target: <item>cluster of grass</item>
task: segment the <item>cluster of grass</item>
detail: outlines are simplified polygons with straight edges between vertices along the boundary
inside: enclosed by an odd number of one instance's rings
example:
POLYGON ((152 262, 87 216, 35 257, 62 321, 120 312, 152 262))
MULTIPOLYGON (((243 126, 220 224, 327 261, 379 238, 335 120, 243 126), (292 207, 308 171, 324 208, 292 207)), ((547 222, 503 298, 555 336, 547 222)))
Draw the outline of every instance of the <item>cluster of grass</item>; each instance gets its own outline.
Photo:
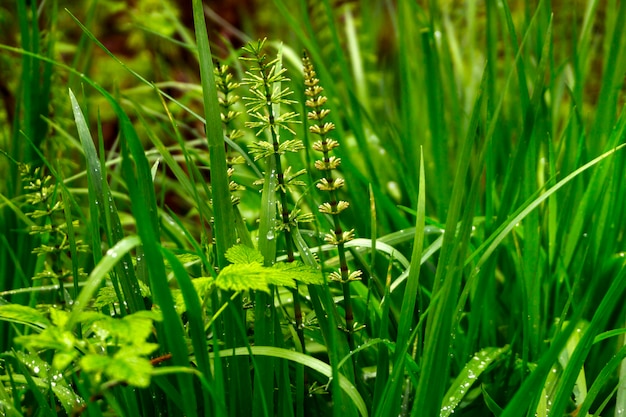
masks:
POLYGON ((369 416, 503 416, 622 415, 626 409, 625 272, 624 263, 626 132, 623 83, 626 66, 626 2, 588 0, 584 8, 529 1, 512 10, 506 0, 437 3, 359 1, 343 3, 274 0, 259 7, 281 18, 269 41, 242 39, 244 48, 220 45, 221 57, 211 55, 219 39, 208 39, 202 1, 192 0, 195 32, 183 26, 170 2, 138 1, 167 24, 168 32, 156 33, 147 13, 143 34, 186 53, 199 70, 198 84, 147 79, 106 48, 94 33, 99 7, 113 7, 116 1, 91 1, 82 20, 53 0, 40 3, 16 0, 15 44, 1 44, 2 62, 20 68, 6 89, 0 136, 0 228, 0 414, 10 416, 304 415, 369 416), (99 50, 132 84, 107 90, 108 81, 90 62, 99 50), (59 21, 82 33, 70 64, 59 21), (114 143, 105 142, 105 131, 113 125, 119 130, 114 143))

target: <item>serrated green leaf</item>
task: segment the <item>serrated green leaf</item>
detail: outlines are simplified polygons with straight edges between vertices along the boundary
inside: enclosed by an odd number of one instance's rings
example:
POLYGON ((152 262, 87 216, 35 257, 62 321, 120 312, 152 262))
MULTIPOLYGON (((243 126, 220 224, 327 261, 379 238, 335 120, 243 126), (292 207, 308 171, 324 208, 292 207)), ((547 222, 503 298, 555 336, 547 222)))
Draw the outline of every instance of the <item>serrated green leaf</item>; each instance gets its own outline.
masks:
POLYGON ((56 351, 52 362, 52 366, 56 369, 63 370, 67 368, 78 356, 78 353, 75 349, 71 351, 56 351))
POLYGON ((80 366, 83 372, 90 374, 97 379, 99 379, 99 375, 103 373, 106 368, 113 362, 113 359, 107 356, 95 354, 88 354, 81 358, 80 362, 80 366))
POLYGON ((50 327, 37 334, 16 337, 15 342, 31 350, 50 349, 58 351, 73 351, 76 340, 72 332, 64 331, 57 327, 50 327))
POLYGON ((22 345, 27 349, 33 351, 50 349, 54 351, 53 367, 60 370, 64 369, 78 356, 78 352, 75 348, 77 341, 73 333, 69 331, 65 331, 58 327, 51 326, 47 328, 40 333, 16 337, 15 342, 22 345))
POLYGON ((149 360, 138 355, 134 352, 128 349, 123 349, 118 352, 112 357, 101 355, 89 354, 82 358, 80 363, 83 371, 91 374, 97 379, 102 373, 112 380, 124 382, 130 385, 142 388, 149 386, 152 369, 152 366, 149 360))
POLYGON ((237 245, 232 247, 226 252, 225 256, 228 261, 234 264, 250 264, 254 263, 263 264, 264 260, 263 256, 260 252, 253 248, 243 245, 237 245))
POLYGON ((258 264, 233 264, 225 267, 218 276, 215 282, 216 286, 222 289, 227 290, 239 291, 254 290, 263 291, 269 294, 268 282, 264 276, 265 268, 258 264))
POLYGON ((123 355, 130 356, 134 355, 145 356, 149 355, 156 351, 160 346, 156 343, 143 342, 139 342, 134 344, 123 347, 115 354, 118 355, 123 355))
POLYGON ((114 357, 110 364, 105 370, 105 374, 112 379, 124 381, 130 385, 142 388, 147 388, 150 384, 150 378, 152 370, 152 365, 148 359, 137 356, 128 356, 125 354, 117 353, 114 357))
MULTIPOLYGON (((199 297, 201 304, 203 299, 207 298, 213 289, 215 285, 215 280, 211 277, 201 277, 192 280, 193 285, 199 297)), ((177 290, 172 290, 172 295, 175 301, 176 305, 176 309, 179 314, 181 314, 186 311, 186 307, 182 293, 180 290, 176 289, 177 290)))
POLYGON ((60 328, 64 327, 68 319, 69 315, 69 312, 52 307, 49 310, 50 318, 52 322, 55 326, 62 327, 60 328))
POLYGON ((110 286, 104 286, 98 290, 98 294, 93 304, 94 308, 101 308, 117 303, 118 299, 114 288, 110 286))
MULTIPOLYGON (((312 267, 305 265, 299 261, 295 261, 290 263, 278 263, 273 265, 271 269, 275 271, 278 271, 282 274, 288 274, 289 278, 303 283, 309 285, 319 285, 323 283, 324 279, 320 271, 312 267)), ((286 285, 285 283, 280 285, 286 285)))
POLYGON ((0 305, 0 320, 16 323, 29 325, 29 326, 37 328, 46 328, 52 323, 45 317, 43 313, 31 307, 13 304, 0 305))
MULTIPOLYGON (((197 255, 193 253, 180 253, 182 254, 177 254, 175 255, 178 260, 184 265, 187 266, 190 264, 197 263, 201 262, 201 258, 197 255)), ((166 260, 165 259, 165 264, 167 268, 171 269, 170 263, 166 260)))
POLYGON ((92 324, 96 321, 109 317, 101 313, 94 311, 84 311, 77 315, 77 321, 81 323, 86 326, 90 326, 92 324))
POLYGON ((141 310, 143 311, 139 311, 132 314, 133 317, 138 318, 150 320, 160 322, 163 320, 162 312, 158 310, 141 310))
MULTIPOLYGON (((96 308, 102 308, 110 305, 119 303, 114 287, 110 286, 104 286, 98 290, 98 295, 92 305, 96 308)), ((149 297, 151 294, 149 287, 141 281, 138 281, 142 298, 143 297, 149 297)))
POLYGON ((137 314, 132 314, 120 319, 116 319, 108 317, 93 324, 93 331, 104 341, 111 339, 117 344, 123 345, 126 344, 136 346, 145 342, 146 338, 152 333, 153 327, 152 318, 142 317, 137 314))

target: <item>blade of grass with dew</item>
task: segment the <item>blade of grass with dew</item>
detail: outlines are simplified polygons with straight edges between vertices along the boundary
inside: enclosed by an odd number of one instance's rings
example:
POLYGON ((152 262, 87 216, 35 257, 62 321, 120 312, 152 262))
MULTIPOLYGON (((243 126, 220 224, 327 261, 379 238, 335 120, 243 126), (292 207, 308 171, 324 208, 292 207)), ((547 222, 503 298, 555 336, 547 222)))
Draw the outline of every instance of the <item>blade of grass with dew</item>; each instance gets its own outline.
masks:
MULTIPOLYGON (((541 318, 541 297, 533 296, 535 294, 539 294, 543 283, 539 268, 540 264, 540 235, 539 212, 533 211, 528 215, 524 224, 524 245, 522 257, 523 273, 521 278, 523 289, 527 296, 523 297, 522 314, 530 319, 522 321, 525 327, 522 334, 523 350, 522 354, 524 363, 528 360, 532 361, 536 358, 542 343, 542 338, 540 322, 541 318)), ((541 126, 540 118, 542 113, 541 101, 544 95, 544 83, 547 65, 550 60, 549 48, 551 44, 552 28, 552 19, 550 19, 547 29, 535 80, 533 84, 533 91, 530 104, 531 108, 526 116, 520 144, 527 143, 524 161, 526 165, 520 178, 522 184, 519 191, 521 198, 527 198, 533 194, 537 186, 537 176, 534 168, 538 166, 539 154, 538 136, 543 134, 538 132, 537 126, 541 126), (528 117, 532 115, 532 120, 528 117)), ((511 169, 515 169, 515 165, 511 169)))
POLYGON ((475 354, 459 373, 450 387, 444 396, 444 400, 441 408, 440 417, 448 417, 456 411, 456 407, 460 404, 466 394, 473 384, 492 362, 496 360, 510 349, 508 345, 501 348, 492 347, 483 349, 475 354))
MULTIPOLYGON (((112 200, 105 199, 105 176, 84 116, 73 92, 69 89, 69 95, 80 140, 86 157, 89 195, 92 218, 92 235, 97 237, 93 237, 92 247, 97 248, 101 247, 100 233, 98 224, 105 223, 110 245, 118 242, 123 236, 121 224, 112 200)), ((145 309, 139 287, 135 274, 131 272, 132 261, 129 255, 124 255, 123 263, 117 270, 117 277, 122 278, 113 283, 121 286, 124 296, 124 300, 127 304, 131 313, 145 309)), ((101 259, 100 250, 93 250, 95 264, 101 259)), ((111 193, 107 186, 106 193, 111 193)), ((121 309, 122 315, 126 313, 121 309)))
MULTIPOLYGON (((260 222, 258 232, 258 250, 263 256, 265 266, 270 266, 274 264, 276 259, 277 232, 276 227, 277 204, 276 195, 277 179, 275 165, 277 160, 272 156, 266 159, 267 163, 261 198, 260 222)), ((255 299, 255 344, 263 346, 270 346, 274 344, 275 338, 274 320, 276 312, 273 301, 274 289, 270 295, 258 290, 254 295, 255 299)), ((274 358, 258 358, 259 367, 258 371, 259 377, 255 379, 254 395, 253 400, 254 408, 258 413, 264 409, 259 406, 265 400, 269 400, 269 408, 267 412, 273 414, 273 397, 272 393, 274 389, 274 371, 277 364, 274 358)))
POLYGON ((626 147, 625 143, 616 148, 603 154, 574 171, 538 197, 524 204, 509 216, 510 220, 504 223, 471 254, 466 261, 467 266, 476 256, 481 255, 474 267, 474 273, 478 272, 483 263, 488 259, 499 244, 503 241, 505 237, 528 213, 536 208, 565 185, 584 172, 598 164, 616 152, 626 147))
MULTIPOLYGON (((563 256, 564 267, 569 267, 574 260, 576 252, 580 245, 581 239, 591 221, 591 217, 597 209, 597 205, 601 198, 602 193, 610 176, 615 174, 607 167, 600 167, 591 177, 589 184, 586 188, 574 217, 571 227, 564 243, 563 256)), ((626 131, 626 108, 624 108, 616 125, 610 136, 608 149, 618 150, 623 146, 622 142, 626 131)))
POLYGON ((114 267, 123 259, 123 255, 127 254, 141 243, 139 237, 133 235, 124 238, 115 244, 92 270, 86 282, 74 303, 71 313, 65 325, 67 329, 71 329, 76 321, 77 322, 81 312, 89 305, 90 300, 92 300, 100 287, 102 282, 114 267))
MULTIPOLYGON (((172 352, 173 363, 178 366, 189 366, 187 347, 184 338, 182 324, 175 309, 166 274, 164 261, 160 250, 156 201, 149 165, 138 137, 130 121, 124 112, 118 106, 117 111, 120 120, 122 136, 125 140, 122 144, 122 173, 131 197, 131 209, 135 218, 137 230, 142 242, 144 252, 150 275, 150 287, 156 303, 160 306, 163 316, 163 324, 157 327, 157 331, 164 348, 172 352)), ((176 405, 189 416, 197 416, 193 380, 187 375, 177 375, 179 389, 189 397, 181 404, 176 405)))
POLYGON ((192 159, 185 145, 184 141, 168 108, 160 93, 158 94, 163 108, 167 115, 179 145, 179 149, 182 151, 187 169, 187 173, 181 168, 168 149, 157 135, 151 132, 148 133, 149 138, 167 165, 172 171, 178 182, 178 186, 184 189, 187 195, 192 196, 200 216, 208 221, 212 217, 212 212, 207 203, 200 198, 195 184, 193 175, 194 171, 192 159))
MULTIPOLYGON (((594 339, 599 329, 603 328, 611 313, 623 295, 626 282, 626 268, 622 268, 599 304, 591 321, 572 355, 556 389, 556 394, 551 407, 551 415, 564 415, 567 403, 571 397, 573 387, 589 352, 594 339)), ((578 309, 574 314, 566 328, 554 338, 551 347, 539 360, 535 369, 518 390, 503 412, 502 417, 512 417, 520 415, 520 410, 526 410, 528 405, 533 403, 532 398, 536 403, 538 394, 536 388, 541 385, 561 351, 565 346, 575 328, 583 309, 578 309)), ((589 296, 583 300, 588 302, 589 296)))
MULTIPOLYGON (((212 60, 202 4, 201 0, 193 0, 192 5, 199 59, 206 127, 210 161, 214 219, 214 236, 216 240, 218 265, 221 269, 228 264, 224 254, 235 242, 234 215, 231 202, 221 119, 219 108, 217 89, 214 77, 212 60)), ((247 362, 234 359, 228 368, 228 378, 231 382, 230 393, 236 407, 230 412, 238 412, 246 415, 250 414, 251 406, 249 400, 252 396, 252 388, 247 362)), ((231 309, 223 318, 225 329, 234 329, 239 324, 243 323, 241 300, 233 301, 237 307, 231 309)), ((244 345, 245 341, 235 331, 226 342, 228 346, 244 345)))
MULTIPOLYGON (((209 384, 213 381, 208 356, 208 350, 206 342, 206 335, 204 331, 204 322, 199 297, 187 272, 177 257, 170 251, 165 248, 161 247, 162 252, 172 268, 182 294, 186 308, 187 315, 189 326, 189 334, 193 347, 198 369, 209 384)), ((208 392, 204 391, 203 399, 205 415, 210 415, 209 411, 211 407, 211 400, 208 396, 208 392)), ((224 398, 213 398, 212 400, 215 407, 224 398)), ((213 411, 217 412, 217 408, 213 411)))
MULTIPOLYGON (((331 367, 331 393, 334 406, 332 414, 336 417, 343 417, 354 414, 353 409, 348 407, 343 396, 339 379, 339 372, 336 365, 340 359, 340 352, 349 352, 347 342, 340 346, 336 331, 337 327, 337 323, 341 322, 332 299, 325 274, 323 286, 309 285, 308 288, 312 305, 315 312, 326 347, 331 367)), ((295 245, 304 263, 309 266, 319 269, 319 265, 317 260, 308 246, 302 237, 298 228, 294 228, 292 232, 295 245)))
POLYGON ((221 119, 219 108, 217 89, 214 78, 212 58, 202 6, 202 2, 198 0, 193 0, 192 4, 200 69, 206 125, 206 130, 211 168, 211 178, 213 206, 215 220, 214 224, 215 230, 214 236, 216 240, 218 264, 223 268, 227 263, 224 254, 235 242, 234 217, 230 196, 221 119))
POLYGON ((433 288, 433 298, 431 302, 431 314, 427 319, 422 362, 422 371, 417 389, 413 408, 414 412, 420 410, 426 415, 435 415, 439 410, 446 387, 450 359, 449 352, 453 318, 456 313, 456 306, 463 264, 461 260, 464 256, 472 224, 472 201, 476 195, 465 196, 464 188, 474 142, 476 136, 479 117, 483 102, 483 92, 485 78, 484 74, 475 101, 462 150, 459 159, 447 217, 445 233, 433 288), (462 216, 462 209, 464 205, 468 208, 462 216), (460 221, 460 229, 456 229, 460 221))
MULTIPOLYGON (((329 378, 333 377, 332 367, 324 362, 308 355, 290 350, 281 348, 265 346, 252 346, 249 348, 237 348, 220 354, 223 356, 247 356, 251 353, 256 356, 270 356, 284 359, 301 364, 329 378)), ((352 402, 361 416, 369 416, 363 399, 353 384, 343 374, 339 374, 338 378, 341 389, 352 402)))
MULTIPOLYGON (((56 413, 56 407, 53 411, 44 395, 40 389, 37 385, 34 379, 31 375, 31 371, 22 362, 17 356, 16 352, 14 352, 14 356, 17 363, 17 368, 20 372, 22 376, 26 379, 26 385, 29 389, 33 396, 38 406, 38 412, 46 416, 55 417, 59 414, 56 413)), ((32 404, 33 408, 36 404, 32 404)))

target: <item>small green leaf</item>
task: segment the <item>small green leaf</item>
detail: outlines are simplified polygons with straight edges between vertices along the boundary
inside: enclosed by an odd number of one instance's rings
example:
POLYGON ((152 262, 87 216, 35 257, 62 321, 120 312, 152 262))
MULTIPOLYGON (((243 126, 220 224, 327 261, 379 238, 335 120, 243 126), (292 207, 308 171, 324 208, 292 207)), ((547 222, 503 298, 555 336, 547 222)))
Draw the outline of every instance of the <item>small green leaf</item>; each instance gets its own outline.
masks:
POLYGON ((102 308, 114 304, 118 302, 118 298, 114 288, 111 286, 104 286, 98 290, 98 294, 93 304, 94 308, 102 308))
POLYGON ((113 361, 113 359, 107 356, 95 354, 88 354, 81 358, 80 362, 80 366, 83 372, 90 374, 91 377, 96 380, 99 380, 101 375, 109 366, 113 361))
POLYGON ((52 307, 49 310, 51 320, 54 325, 63 328, 66 323, 69 316, 69 312, 52 307))
POLYGON ((109 366, 105 370, 105 374, 112 379, 121 380, 131 385, 142 388, 147 388, 150 384, 150 378, 152 370, 152 366, 149 360, 135 355, 128 356, 120 351, 119 353, 115 355, 109 366))
MULTIPOLYGON (((211 277, 201 277, 192 280, 192 283, 199 297, 201 304, 202 304, 203 299, 206 299, 215 286, 215 280, 211 277)), ((176 305, 176 309, 179 314, 181 314, 186 311, 186 307, 183 296, 181 291, 177 289, 172 290, 172 295, 175 301, 176 305)))
POLYGON ((225 290, 241 291, 252 290, 257 290, 270 293, 267 280, 265 276, 265 268, 258 264, 253 263, 251 264, 233 264, 225 267, 218 276, 215 282, 218 287, 225 290))
POLYGON ((76 340, 72 332, 64 331, 57 327, 50 327, 37 334, 33 334, 24 336, 20 336, 15 338, 16 343, 20 344, 31 350, 50 349, 61 351, 70 351, 74 349, 74 344, 76 340))
POLYGON ((40 333, 16 337, 15 342, 22 345, 27 349, 33 351, 49 349, 54 351, 53 367, 60 370, 64 369, 78 356, 78 352, 75 348, 77 341, 73 333, 69 331, 65 331, 58 327, 51 326, 47 328, 40 333))
MULTIPOLYGON (((98 295, 93 303, 93 307, 98 308, 102 308, 110 305, 119 303, 119 300, 115 291, 114 287, 110 286, 104 286, 98 290, 98 295)), ((138 281, 142 297, 149 297, 151 294, 149 287, 141 281, 138 281)))
POLYGON ((146 356, 151 354, 159 348, 159 345, 156 343, 151 343, 144 341, 137 341, 136 343, 123 347, 117 352, 116 351, 116 356, 119 355, 133 356, 134 355, 146 356))
MULTIPOLYGON (((290 279, 298 281, 308 285, 319 285, 323 283, 323 277, 320 271, 312 267, 304 265, 301 261, 296 261, 289 263, 278 263, 273 265, 271 269, 283 276, 285 273, 290 279)), ((276 284, 279 285, 285 285, 290 286, 287 284, 276 284)))
MULTIPOLYGON (((201 262, 201 258, 197 255, 193 253, 180 253, 182 254, 177 254, 175 255, 178 260, 184 265, 187 267, 188 266, 195 263, 199 263, 201 262)), ((166 259, 165 264, 168 269, 172 269, 169 263, 166 259)))
POLYGON ((45 328, 50 326, 50 322, 43 313, 33 308, 26 306, 12 304, 0 305, 0 320, 16 323, 29 325, 29 326, 37 328, 45 328))
POLYGON ((104 341, 110 341, 116 344, 121 344, 136 345, 145 341, 148 336, 152 333, 153 325, 151 318, 142 317, 136 314, 132 314, 120 319, 116 319, 108 317, 94 323, 93 328, 94 332, 104 341))
POLYGON ((232 247, 227 251, 225 255, 228 261, 234 264, 250 264, 254 263, 263 264, 264 258, 262 254, 258 251, 254 249, 244 245, 237 245, 232 247))

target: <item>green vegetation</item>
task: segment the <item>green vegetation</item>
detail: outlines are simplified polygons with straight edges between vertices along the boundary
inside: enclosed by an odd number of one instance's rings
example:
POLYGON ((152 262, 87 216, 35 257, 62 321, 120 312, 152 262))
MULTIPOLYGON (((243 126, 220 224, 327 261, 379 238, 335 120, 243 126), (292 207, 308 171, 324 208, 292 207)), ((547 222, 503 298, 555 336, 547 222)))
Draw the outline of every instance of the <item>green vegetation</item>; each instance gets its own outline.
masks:
POLYGON ((240 17, 241 33, 200 1, 96 0, 81 2, 18 0, 0 5, 0 177, 0 383, 1 416, 449 416, 621 416, 626 410, 626 263, 626 156, 625 147, 626 2, 588 0, 585 5, 543 1, 429 2, 428 7, 412 1, 259 1, 240 17))

